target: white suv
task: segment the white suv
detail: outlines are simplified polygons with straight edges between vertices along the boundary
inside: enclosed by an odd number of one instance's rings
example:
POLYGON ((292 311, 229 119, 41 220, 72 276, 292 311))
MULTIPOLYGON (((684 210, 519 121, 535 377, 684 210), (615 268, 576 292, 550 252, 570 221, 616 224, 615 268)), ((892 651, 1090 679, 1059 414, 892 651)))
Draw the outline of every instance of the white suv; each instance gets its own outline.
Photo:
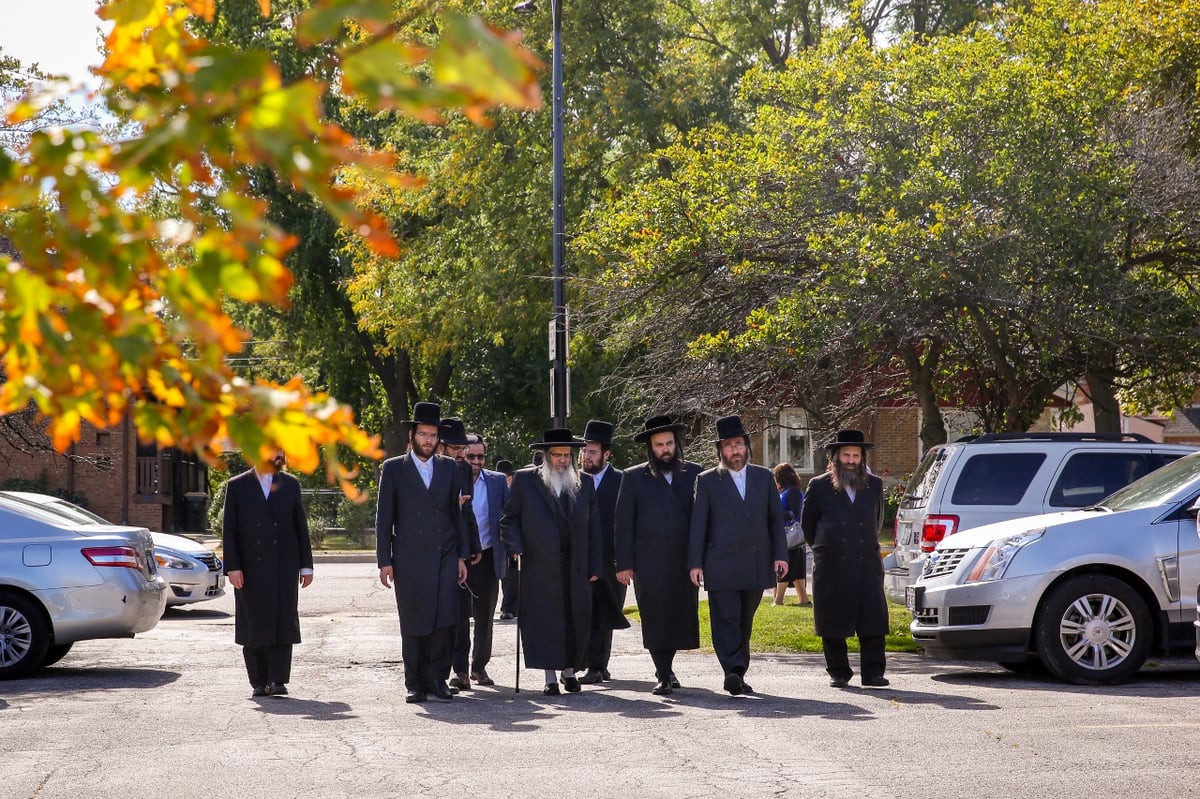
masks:
POLYGON ((1162 444, 1136 434, 1058 433, 1000 433, 968 438, 931 448, 909 480, 894 522, 895 550, 884 560, 885 582, 889 595, 900 600, 919 575, 927 556, 941 540, 966 530, 999 521, 1093 505, 1118 489, 1172 461, 1197 450, 1191 446, 1162 444))
POLYGON ((924 564, 921 577, 909 590, 912 638, 933 658, 992 660, 1017 671, 1039 661, 1056 677, 1077 684, 1112 684, 1131 677, 1151 655, 1195 648, 1197 586, 1200 582, 1200 544, 1195 517, 1200 488, 1200 456, 1199 452, 1169 464, 1086 509, 1016 519, 976 528, 940 542, 924 564))

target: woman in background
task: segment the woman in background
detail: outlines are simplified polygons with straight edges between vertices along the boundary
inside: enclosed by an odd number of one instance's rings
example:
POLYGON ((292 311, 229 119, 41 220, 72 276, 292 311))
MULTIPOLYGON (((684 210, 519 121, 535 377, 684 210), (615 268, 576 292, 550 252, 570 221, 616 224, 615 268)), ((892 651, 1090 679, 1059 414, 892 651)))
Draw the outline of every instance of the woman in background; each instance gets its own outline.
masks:
MULTIPOLYGON (((798 524, 804 500, 799 476, 791 464, 785 462, 775 466, 773 470, 774 479, 779 492, 784 511, 785 525, 798 524)), ((775 588, 774 605, 783 606, 788 583, 794 585, 801 607, 810 605, 806 587, 806 549, 802 539, 798 547, 788 549, 788 572, 779 579, 775 588)))

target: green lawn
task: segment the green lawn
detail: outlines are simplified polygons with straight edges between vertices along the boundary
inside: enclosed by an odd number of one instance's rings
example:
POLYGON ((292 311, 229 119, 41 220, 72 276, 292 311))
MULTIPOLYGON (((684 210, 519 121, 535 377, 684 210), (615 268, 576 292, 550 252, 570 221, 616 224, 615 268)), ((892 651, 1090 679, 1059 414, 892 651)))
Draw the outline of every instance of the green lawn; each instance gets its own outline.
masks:
MULTIPOLYGON (((751 645, 753 652, 805 652, 820 653, 822 649, 821 640, 813 632, 813 607, 800 607, 790 595, 783 606, 773 605, 770 595, 765 595, 755 616, 751 645)), ((903 605, 889 602, 890 631, 886 638, 886 651, 919 653, 920 648, 912 639, 908 629, 912 616, 903 605)), ((707 602, 701 602, 699 610, 702 649, 712 652, 711 635, 707 602)), ((626 614, 632 621, 640 619, 636 608, 626 608, 626 614)), ((848 643, 850 651, 858 651, 858 640, 852 637, 848 643)))

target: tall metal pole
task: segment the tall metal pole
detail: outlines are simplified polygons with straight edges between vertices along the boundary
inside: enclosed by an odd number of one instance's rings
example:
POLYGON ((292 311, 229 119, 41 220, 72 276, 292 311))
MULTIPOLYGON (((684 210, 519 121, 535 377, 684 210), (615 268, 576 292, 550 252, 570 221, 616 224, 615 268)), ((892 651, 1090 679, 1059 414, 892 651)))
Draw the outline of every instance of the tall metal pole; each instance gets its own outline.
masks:
POLYGON ((555 428, 565 428, 568 414, 567 331, 565 288, 565 233, 564 200, 563 125, 563 59, 561 29, 562 0, 552 0, 552 113, 553 183, 552 195, 553 209, 552 275, 553 287, 553 334, 554 342, 552 364, 552 415, 555 428))

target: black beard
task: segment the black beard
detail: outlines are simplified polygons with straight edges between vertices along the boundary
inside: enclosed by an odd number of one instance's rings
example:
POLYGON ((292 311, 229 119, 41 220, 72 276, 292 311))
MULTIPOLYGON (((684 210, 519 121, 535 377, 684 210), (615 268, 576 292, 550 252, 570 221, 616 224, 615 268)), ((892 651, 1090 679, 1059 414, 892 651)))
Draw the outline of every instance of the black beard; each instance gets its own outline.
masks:
POLYGON ((683 462, 677 452, 668 458, 652 457, 650 461, 653 474, 660 475, 667 473, 677 473, 681 471, 683 462))

